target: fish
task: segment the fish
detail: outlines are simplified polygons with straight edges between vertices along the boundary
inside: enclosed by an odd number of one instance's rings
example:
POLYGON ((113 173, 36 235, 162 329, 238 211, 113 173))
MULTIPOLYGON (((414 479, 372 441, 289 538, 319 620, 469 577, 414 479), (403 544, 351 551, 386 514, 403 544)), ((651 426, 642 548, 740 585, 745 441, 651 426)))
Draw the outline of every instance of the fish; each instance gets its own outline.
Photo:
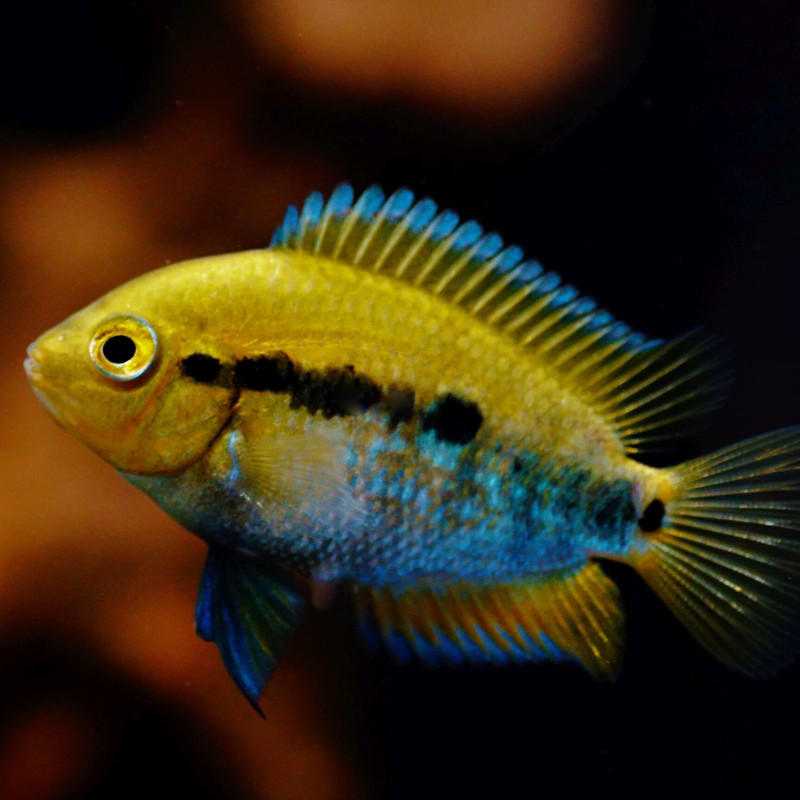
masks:
POLYGON ((347 593, 367 644, 383 646, 397 661, 441 665, 558 661, 580 665, 601 680, 619 674, 624 647, 624 613, 618 588, 602 567, 609 560, 633 567, 706 650, 729 668, 751 676, 771 675, 797 657, 800 588, 800 425, 768 433, 670 467, 649 466, 647 455, 668 448, 721 405, 731 378, 730 360, 719 338, 699 329, 665 342, 635 332, 499 236, 404 188, 388 196, 376 185, 356 196, 350 184, 340 184, 326 200, 318 191, 289 209, 267 248, 184 261, 137 276, 43 334, 29 347, 25 367, 33 391, 54 419, 209 546, 196 606, 196 633, 217 646, 230 676, 255 709, 309 598, 323 604, 336 591, 347 593))

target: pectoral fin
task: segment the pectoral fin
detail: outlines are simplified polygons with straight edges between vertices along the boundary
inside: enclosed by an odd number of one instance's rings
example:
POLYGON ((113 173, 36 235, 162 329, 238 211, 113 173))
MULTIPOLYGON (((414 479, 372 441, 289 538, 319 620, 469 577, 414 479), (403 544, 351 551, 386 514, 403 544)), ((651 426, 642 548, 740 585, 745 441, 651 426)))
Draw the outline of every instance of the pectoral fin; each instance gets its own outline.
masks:
POLYGON ((611 678, 616 674, 623 648, 623 615, 616 586, 605 575, 598 564, 590 563, 578 571, 526 582, 478 587, 465 584, 416 587, 401 591, 385 587, 355 587, 355 599, 365 637, 369 640, 379 636, 397 661, 405 662, 413 652, 425 664, 435 666, 444 663, 504 663, 518 661, 571 660, 581 664, 597 677, 611 678))
POLYGON ((217 644, 228 672, 247 699, 260 714, 258 699, 267 681, 273 672, 302 610, 303 598, 288 578, 266 568, 255 560, 235 551, 211 545, 203 571, 196 610, 196 629, 199 637, 217 644))
POLYGON ((255 502, 264 507, 274 504, 332 530, 358 530, 369 526, 370 512, 362 500, 357 497, 349 484, 346 463, 346 441, 337 431, 294 432, 274 431, 265 436, 243 435, 235 441, 235 453, 240 471, 243 491, 255 502))

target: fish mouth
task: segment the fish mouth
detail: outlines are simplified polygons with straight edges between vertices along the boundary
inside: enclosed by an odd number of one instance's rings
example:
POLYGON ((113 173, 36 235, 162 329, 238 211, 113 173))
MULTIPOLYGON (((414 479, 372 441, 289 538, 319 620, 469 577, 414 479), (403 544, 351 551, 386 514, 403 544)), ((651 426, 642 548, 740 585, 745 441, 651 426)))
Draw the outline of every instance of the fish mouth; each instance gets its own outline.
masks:
POLYGON ((24 369, 30 385, 35 395, 39 401, 52 416, 58 418, 57 409, 49 397, 46 391, 48 384, 47 380, 44 374, 43 366, 41 361, 42 353, 38 345, 38 340, 27 348, 27 357, 24 361, 24 369))
POLYGON ((43 377, 41 359, 41 353, 36 341, 27 347, 27 357, 24 361, 24 368, 29 381, 35 388, 43 382, 43 377))

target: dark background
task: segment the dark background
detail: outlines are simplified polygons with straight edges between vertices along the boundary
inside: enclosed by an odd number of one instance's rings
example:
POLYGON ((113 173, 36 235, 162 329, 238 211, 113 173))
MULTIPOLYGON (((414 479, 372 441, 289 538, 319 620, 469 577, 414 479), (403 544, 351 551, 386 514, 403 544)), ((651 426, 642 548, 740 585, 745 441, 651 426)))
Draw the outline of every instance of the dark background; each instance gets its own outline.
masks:
MULTIPOLYGON (((362 654, 343 607, 308 619, 265 697, 267 721, 261 722, 227 685, 214 649, 190 640, 194 588, 203 550, 46 420, 20 376, 24 347, 38 332, 132 274, 191 256, 265 245, 286 204, 347 179, 357 188, 406 185, 498 231, 640 331, 668 339, 700 324, 725 336, 738 370, 730 402, 710 427, 682 445, 678 459, 799 421, 798 335, 800 16, 796 2, 611 2, 615 29, 583 71, 541 96, 534 89, 551 74, 514 67, 493 86, 465 69, 461 94, 415 50, 415 22, 400 23, 380 59, 405 40, 415 70, 387 61, 385 79, 361 82, 356 58, 350 72, 298 69, 285 44, 256 46, 239 4, 64 0, 10 5, 0 24, 0 309, 4 313, 5 399, 1 453, 7 482, 0 538, 0 796, 21 798, 190 797, 196 798, 533 796, 643 798, 769 797, 797 787, 798 665, 770 680, 754 681, 727 672, 701 650, 630 570, 611 564, 628 612, 628 650, 616 683, 599 684, 575 667, 543 666, 429 671, 362 654), (503 96, 503 80, 533 87, 503 96)), ((440 5, 438 48, 459 48, 447 21, 471 4, 440 5)), ((512 16, 526 4, 497 3, 497 15, 512 16)), ((277 29, 288 4, 269 5, 277 29)), ((504 52, 487 31, 487 54, 504 52)))

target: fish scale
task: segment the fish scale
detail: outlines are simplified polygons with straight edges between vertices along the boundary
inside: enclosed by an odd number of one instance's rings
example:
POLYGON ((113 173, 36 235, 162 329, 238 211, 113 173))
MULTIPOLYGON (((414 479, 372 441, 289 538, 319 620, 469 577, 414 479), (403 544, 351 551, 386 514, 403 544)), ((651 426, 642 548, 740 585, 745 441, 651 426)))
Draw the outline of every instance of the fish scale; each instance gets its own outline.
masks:
POLYGON ((800 427, 774 432, 671 468, 653 469, 632 457, 662 447, 719 406, 730 379, 728 361, 716 338, 697 330, 668 343, 636 333, 500 237, 403 188, 387 198, 377 186, 358 196, 345 183, 326 200, 313 192, 300 210, 290 206, 268 249, 199 259, 155 270, 119 287, 37 339, 25 364, 31 385, 55 419, 210 546, 195 614, 198 634, 216 644, 234 681, 254 707, 302 610, 309 582, 315 599, 337 584, 350 593, 364 636, 381 641, 400 662, 414 655, 428 664, 572 660, 600 678, 616 675, 622 657, 624 616, 618 590, 601 568, 603 558, 624 562, 638 571, 702 645, 729 667, 752 675, 772 674, 800 650, 800 588, 793 579, 800 568, 800 427))
MULTIPOLYGON (((370 512, 368 536, 357 530, 341 530, 331 539, 331 525, 324 511, 269 508, 263 513, 249 499, 227 504, 203 504, 201 516, 195 503, 195 486, 204 484, 208 468, 205 461, 176 478, 127 476, 138 487, 158 496, 158 502, 186 525, 212 542, 224 531, 221 543, 231 544, 231 530, 244 532, 236 543, 248 552, 309 572, 321 571, 326 577, 380 584, 407 581, 415 576, 429 574, 483 580, 524 577, 535 563, 538 572, 586 561, 586 544, 568 533, 577 520, 591 517, 571 500, 580 496, 576 480, 588 481, 588 475, 526 468, 509 477, 514 453, 481 452, 471 455, 427 433, 419 432, 412 447, 399 430, 386 439, 383 420, 360 418, 356 424, 368 429, 351 438, 347 479, 370 512), (189 519, 183 499, 187 494, 193 499, 189 519), (498 474, 507 476, 501 481, 494 479, 498 474)), ((230 434, 220 439, 210 455, 215 476, 231 476, 222 486, 235 498, 241 469, 230 462, 230 434)), ((296 424, 307 429, 323 422, 301 410, 284 409, 287 415, 307 418, 296 424)), ((629 487, 618 494, 620 505, 630 495, 629 487)), ((267 417, 262 408, 252 413, 267 417)))

